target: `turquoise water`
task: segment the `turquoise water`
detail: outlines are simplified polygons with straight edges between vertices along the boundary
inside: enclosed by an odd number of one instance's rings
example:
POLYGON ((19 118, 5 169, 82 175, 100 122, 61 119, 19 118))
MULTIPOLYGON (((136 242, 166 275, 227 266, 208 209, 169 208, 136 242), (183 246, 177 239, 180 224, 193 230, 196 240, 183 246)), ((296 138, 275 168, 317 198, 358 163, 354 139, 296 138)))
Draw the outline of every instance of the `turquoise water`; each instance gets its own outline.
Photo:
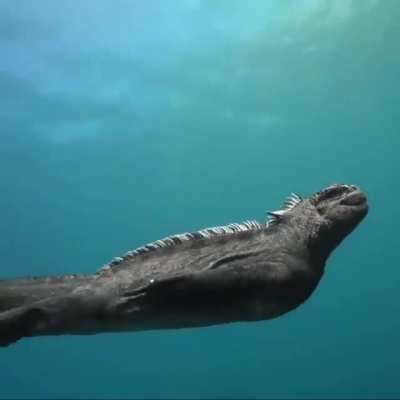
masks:
POLYGON ((0 2, 0 140, 0 240, 1 277, 92 272, 114 257, 142 244, 172 234, 251 218, 264 219, 266 210, 276 209, 292 190, 307 195, 333 182, 357 184, 368 193, 371 214, 331 257, 326 274, 312 298, 300 308, 276 320, 187 330, 29 339, 0 350, 0 398, 356 398, 400 398, 399 227, 400 63, 400 2, 388 0, 216 1, 53 1, 0 2))

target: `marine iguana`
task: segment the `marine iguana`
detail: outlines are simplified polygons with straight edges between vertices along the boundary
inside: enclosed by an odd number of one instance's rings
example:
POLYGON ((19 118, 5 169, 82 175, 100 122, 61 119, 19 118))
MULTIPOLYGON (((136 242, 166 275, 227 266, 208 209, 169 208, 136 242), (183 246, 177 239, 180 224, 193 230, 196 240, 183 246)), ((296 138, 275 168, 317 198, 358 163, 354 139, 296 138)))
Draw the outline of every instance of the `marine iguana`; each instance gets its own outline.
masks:
POLYGON ((6 346, 22 338, 41 335, 82 334, 206 326, 238 321, 254 321, 275 318, 297 307, 309 298, 323 275, 325 264, 329 255, 368 213, 367 199, 361 190, 352 185, 334 184, 306 198, 293 193, 286 201, 282 209, 270 213, 266 222, 248 221, 204 229, 196 232, 174 235, 146 245, 115 259, 92 275, 0 280, 0 346, 6 346))

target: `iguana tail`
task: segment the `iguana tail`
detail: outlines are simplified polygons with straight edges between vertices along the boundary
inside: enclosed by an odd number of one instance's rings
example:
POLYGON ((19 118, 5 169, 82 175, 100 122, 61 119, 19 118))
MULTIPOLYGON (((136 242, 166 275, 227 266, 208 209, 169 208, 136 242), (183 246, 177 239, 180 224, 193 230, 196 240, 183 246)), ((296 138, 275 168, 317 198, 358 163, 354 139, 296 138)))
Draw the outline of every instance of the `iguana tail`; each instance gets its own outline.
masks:
POLYGON ((26 336, 31 336, 32 332, 41 324, 45 324, 51 314, 45 305, 53 303, 53 299, 67 298, 76 288, 86 285, 92 281, 94 277, 86 276, 66 276, 62 277, 40 278, 27 278, 4 280, 0 280, 0 346, 6 346, 26 336))
POLYGON ((4 347, 13 343, 26 336, 31 336, 34 327, 41 321, 46 321, 47 316, 41 309, 23 306, 11 310, 0 313, 0 347, 4 347))
POLYGON ((30 278, 24 278, 0 280, 0 312, 9 310, 18 307, 31 304, 40 300, 50 297, 58 296, 70 293, 77 287, 90 283, 94 278, 90 276, 85 276, 67 275, 69 276, 30 278))

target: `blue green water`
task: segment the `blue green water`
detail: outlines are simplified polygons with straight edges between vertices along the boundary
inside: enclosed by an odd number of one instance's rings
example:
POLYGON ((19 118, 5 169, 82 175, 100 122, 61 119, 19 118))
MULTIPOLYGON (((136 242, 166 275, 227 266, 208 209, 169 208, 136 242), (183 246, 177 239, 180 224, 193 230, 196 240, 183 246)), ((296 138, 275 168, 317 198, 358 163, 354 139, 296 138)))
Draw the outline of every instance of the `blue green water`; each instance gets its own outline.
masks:
POLYGON ((1 277, 92 272, 113 257, 142 244, 172 234, 251 218, 263 219, 267 210, 276 209, 291 190, 307 195, 333 182, 357 184, 368 193, 371 214, 331 257, 326 274, 312 298, 300 308, 276 320, 187 330, 28 339, 0 351, 0 398, 349 398, 400 397, 400 307, 399 236, 400 28, 400 2, 393 0, 305 0, 247 1, 228 0, 64 1, 0 1, 0 240, 1 277))

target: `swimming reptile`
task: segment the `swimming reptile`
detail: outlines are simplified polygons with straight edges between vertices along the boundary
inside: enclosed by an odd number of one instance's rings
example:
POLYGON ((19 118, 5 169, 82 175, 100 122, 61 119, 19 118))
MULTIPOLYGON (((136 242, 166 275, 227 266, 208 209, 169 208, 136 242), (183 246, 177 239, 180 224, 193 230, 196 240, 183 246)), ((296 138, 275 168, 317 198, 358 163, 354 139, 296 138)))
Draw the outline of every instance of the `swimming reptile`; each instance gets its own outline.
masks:
POLYGON ((327 257, 368 213, 367 199, 361 190, 352 185, 334 184, 305 199, 294 193, 286 201, 282 209, 270 213, 267 222, 247 221, 168 237, 146 245, 115 259, 93 275, 38 278, 25 278, 0 281, 0 346, 6 346, 22 338, 41 335, 82 334, 204 326, 239 321, 254 321, 274 318, 295 308, 308 299, 322 277, 327 257))

